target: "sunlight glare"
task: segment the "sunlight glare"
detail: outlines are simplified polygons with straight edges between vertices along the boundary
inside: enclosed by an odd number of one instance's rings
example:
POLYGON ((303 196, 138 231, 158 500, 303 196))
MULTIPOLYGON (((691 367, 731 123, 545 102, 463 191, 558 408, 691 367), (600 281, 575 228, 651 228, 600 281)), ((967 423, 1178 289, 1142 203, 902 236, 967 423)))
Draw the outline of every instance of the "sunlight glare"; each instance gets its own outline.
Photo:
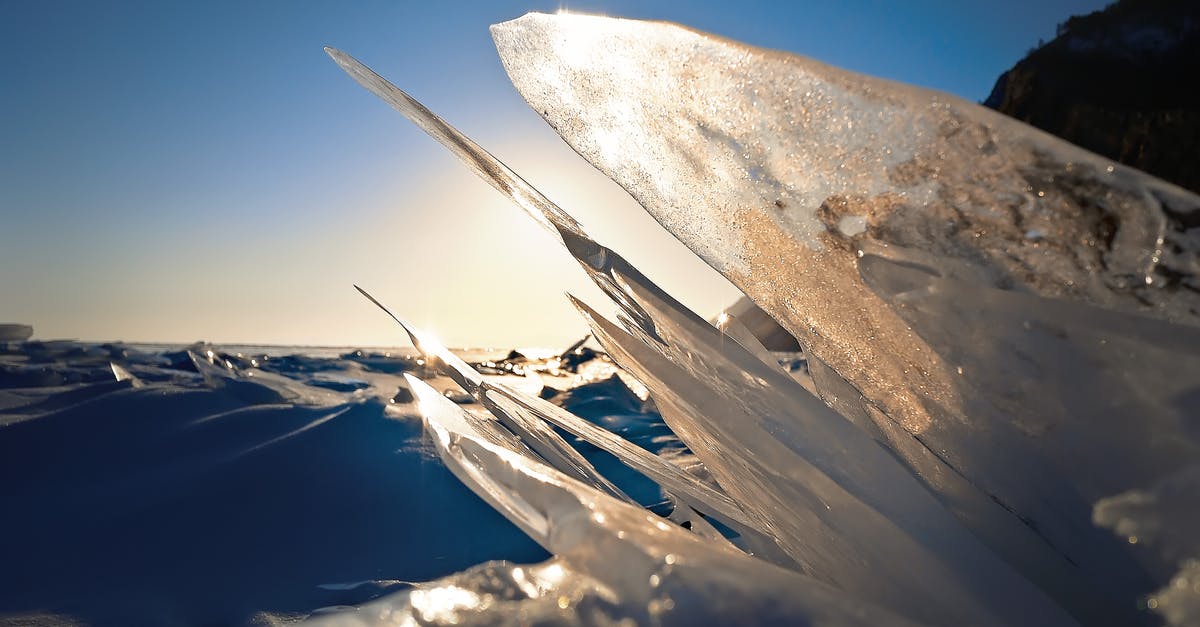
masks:
POLYGON ((464 610, 477 610, 485 608, 488 604, 484 598, 472 591, 453 585, 449 585, 435 588, 415 590, 410 593, 410 603, 415 610, 420 613, 422 620, 432 622, 458 623, 458 612, 464 610))

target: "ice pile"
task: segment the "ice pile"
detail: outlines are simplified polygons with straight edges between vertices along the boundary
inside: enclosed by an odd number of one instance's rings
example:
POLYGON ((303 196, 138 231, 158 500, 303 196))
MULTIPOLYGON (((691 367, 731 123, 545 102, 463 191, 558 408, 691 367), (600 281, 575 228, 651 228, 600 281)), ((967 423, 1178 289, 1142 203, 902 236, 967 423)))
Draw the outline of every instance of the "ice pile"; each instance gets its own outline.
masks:
POLYGON ((577 151, 629 191, 650 213, 800 341, 812 380, 787 374, 753 334, 730 318, 716 328, 681 305, 496 159, 397 88, 338 50, 329 52, 354 78, 412 119, 554 235, 619 308, 618 325, 574 300, 608 354, 647 389, 666 422, 702 463, 707 482, 519 391, 492 384, 401 320, 425 356, 492 412, 471 414, 410 380, 439 453, 459 478, 556 557, 539 567, 487 566, 321 620, 339 624, 568 621, 691 624, 698 620, 850 624, 1128 624, 1195 621, 1200 590, 1196 574, 1200 453, 1200 198, 954 97, 848 73, 804 58, 749 47, 668 24, 571 15, 530 15, 492 28, 502 60, 517 89, 577 151), (637 507, 546 425, 553 425, 604 449, 662 486, 676 504, 666 520, 637 507))

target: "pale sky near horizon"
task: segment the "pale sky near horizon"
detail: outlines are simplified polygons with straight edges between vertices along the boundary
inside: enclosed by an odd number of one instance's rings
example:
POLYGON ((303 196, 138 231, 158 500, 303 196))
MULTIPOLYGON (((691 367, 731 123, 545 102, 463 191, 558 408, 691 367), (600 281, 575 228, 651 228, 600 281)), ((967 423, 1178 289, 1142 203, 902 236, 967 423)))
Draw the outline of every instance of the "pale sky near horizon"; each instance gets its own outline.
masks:
POLYGON ((1070 15, 1101 9, 1105 1, 913 2, 903 4, 865 0, 841 2, 508 2, 75 2, 9 0, 0 7, 0 322, 32 323, 37 337, 101 340, 382 346, 404 344, 400 330, 353 290, 355 282, 451 346, 557 346, 578 338, 587 330, 561 295, 568 290, 596 303, 600 298, 565 252, 419 130, 344 75, 322 50, 325 44, 346 50, 468 134, 583 222, 597 239, 622 253, 680 299, 708 317, 733 298, 735 291, 660 229, 625 193, 576 156, 524 103, 505 78, 486 26, 532 11, 573 11, 669 20, 759 46, 788 50, 852 70, 939 89, 979 102, 997 77, 1070 15))

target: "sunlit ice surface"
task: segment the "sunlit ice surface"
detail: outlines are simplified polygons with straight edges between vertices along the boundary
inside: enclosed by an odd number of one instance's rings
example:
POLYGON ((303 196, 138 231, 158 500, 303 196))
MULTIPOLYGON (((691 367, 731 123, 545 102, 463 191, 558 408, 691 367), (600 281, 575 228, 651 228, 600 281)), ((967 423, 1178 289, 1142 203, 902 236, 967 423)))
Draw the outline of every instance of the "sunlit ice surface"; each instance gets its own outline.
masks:
MULTIPOLYGON (((1138 601, 1106 605, 1104 589, 1137 600, 1175 570, 1176 559, 1130 548, 1091 520, 1091 506, 1110 495, 1151 486, 1196 464, 1197 358, 1196 254, 1200 244, 1188 228, 1200 205, 1192 193, 1102 159, 993 112, 947 95, 856 75, 800 57, 760 50, 670 25, 595 18, 532 15, 492 28, 504 64, 520 93, 577 151, 629 191, 652 215, 801 340, 821 398, 867 434, 883 442, 975 534, 1084 622, 1133 620, 1138 601), (1011 469, 1019 457, 1026 472, 1011 469)), ((700 350, 679 350, 669 360, 693 369, 700 350)), ((688 440, 701 458, 723 439, 688 440)), ((724 385, 709 375, 705 387, 724 385)), ((719 459, 705 459, 716 473, 719 459)))
MULTIPOLYGON (((574 301, 608 354, 647 388, 662 416, 741 512, 717 519, 736 530, 736 549, 848 595, 914 620, 935 623, 1129 624, 1188 615, 1189 602, 1153 590, 1187 578, 1186 560, 1197 554, 1195 530, 1156 535, 1181 550, 1147 547, 1137 518, 1184 530, 1170 512, 1191 507, 1198 447, 1189 416, 1195 415, 1200 353, 1194 293, 1196 242, 1185 227, 1200 206, 1192 193, 1111 163, 956 97, 852 74, 803 58, 753 48, 676 26, 569 14, 531 15, 492 28, 502 60, 517 89, 572 147, 632 194, 654 217, 800 341, 811 377, 789 377, 755 337, 726 316, 711 326, 573 223, 559 230, 567 249, 618 308, 619 325, 574 301), (1143 502, 1147 493, 1161 496, 1162 504, 1121 518, 1117 503, 1143 502)), ((508 466, 461 473, 460 478, 501 510, 546 488, 497 482, 508 466)), ((620 560, 589 561, 548 545, 559 560, 608 583, 620 560)), ((455 139, 449 146, 495 185, 505 167, 455 139)), ((566 535, 607 529, 612 515, 550 524, 566 535)), ((554 223, 563 212, 556 205, 522 202, 520 189, 512 199, 554 223)), ((626 596, 611 618, 648 607, 626 596)), ((425 128, 427 112, 399 105, 400 111, 425 128)), ((682 482, 679 500, 707 512, 682 482)), ((655 621, 682 616, 677 599, 655 621)), ((364 84, 392 102, 378 84, 364 84)))

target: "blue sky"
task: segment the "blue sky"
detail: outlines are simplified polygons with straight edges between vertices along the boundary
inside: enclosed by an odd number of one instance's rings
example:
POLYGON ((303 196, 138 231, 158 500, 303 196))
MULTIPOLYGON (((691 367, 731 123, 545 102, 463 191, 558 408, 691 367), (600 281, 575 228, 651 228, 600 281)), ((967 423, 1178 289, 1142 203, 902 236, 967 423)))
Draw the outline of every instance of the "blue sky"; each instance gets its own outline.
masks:
POLYGON ((1069 16, 1102 8, 1104 1, 737 3, 570 2, 72 2, 8 0, 0 10, 0 322, 33 323, 38 337, 100 340, 375 345, 402 343, 396 329, 351 289, 357 282, 452 345, 555 345, 582 335, 584 328, 561 296, 565 289, 595 300, 597 295, 550 241, 420 132, 345 76, 321 51, 326 44, 346 50, 410 93, 488 148, 679 297, 709 316, 735 292, 660 230, 625 194, 576 157, 526 106, 506 80, 486 27, 531 11, 575 11, 669 20, 756 45, 791 51, 847 68, 982 100, 998 75, 1069 16))

